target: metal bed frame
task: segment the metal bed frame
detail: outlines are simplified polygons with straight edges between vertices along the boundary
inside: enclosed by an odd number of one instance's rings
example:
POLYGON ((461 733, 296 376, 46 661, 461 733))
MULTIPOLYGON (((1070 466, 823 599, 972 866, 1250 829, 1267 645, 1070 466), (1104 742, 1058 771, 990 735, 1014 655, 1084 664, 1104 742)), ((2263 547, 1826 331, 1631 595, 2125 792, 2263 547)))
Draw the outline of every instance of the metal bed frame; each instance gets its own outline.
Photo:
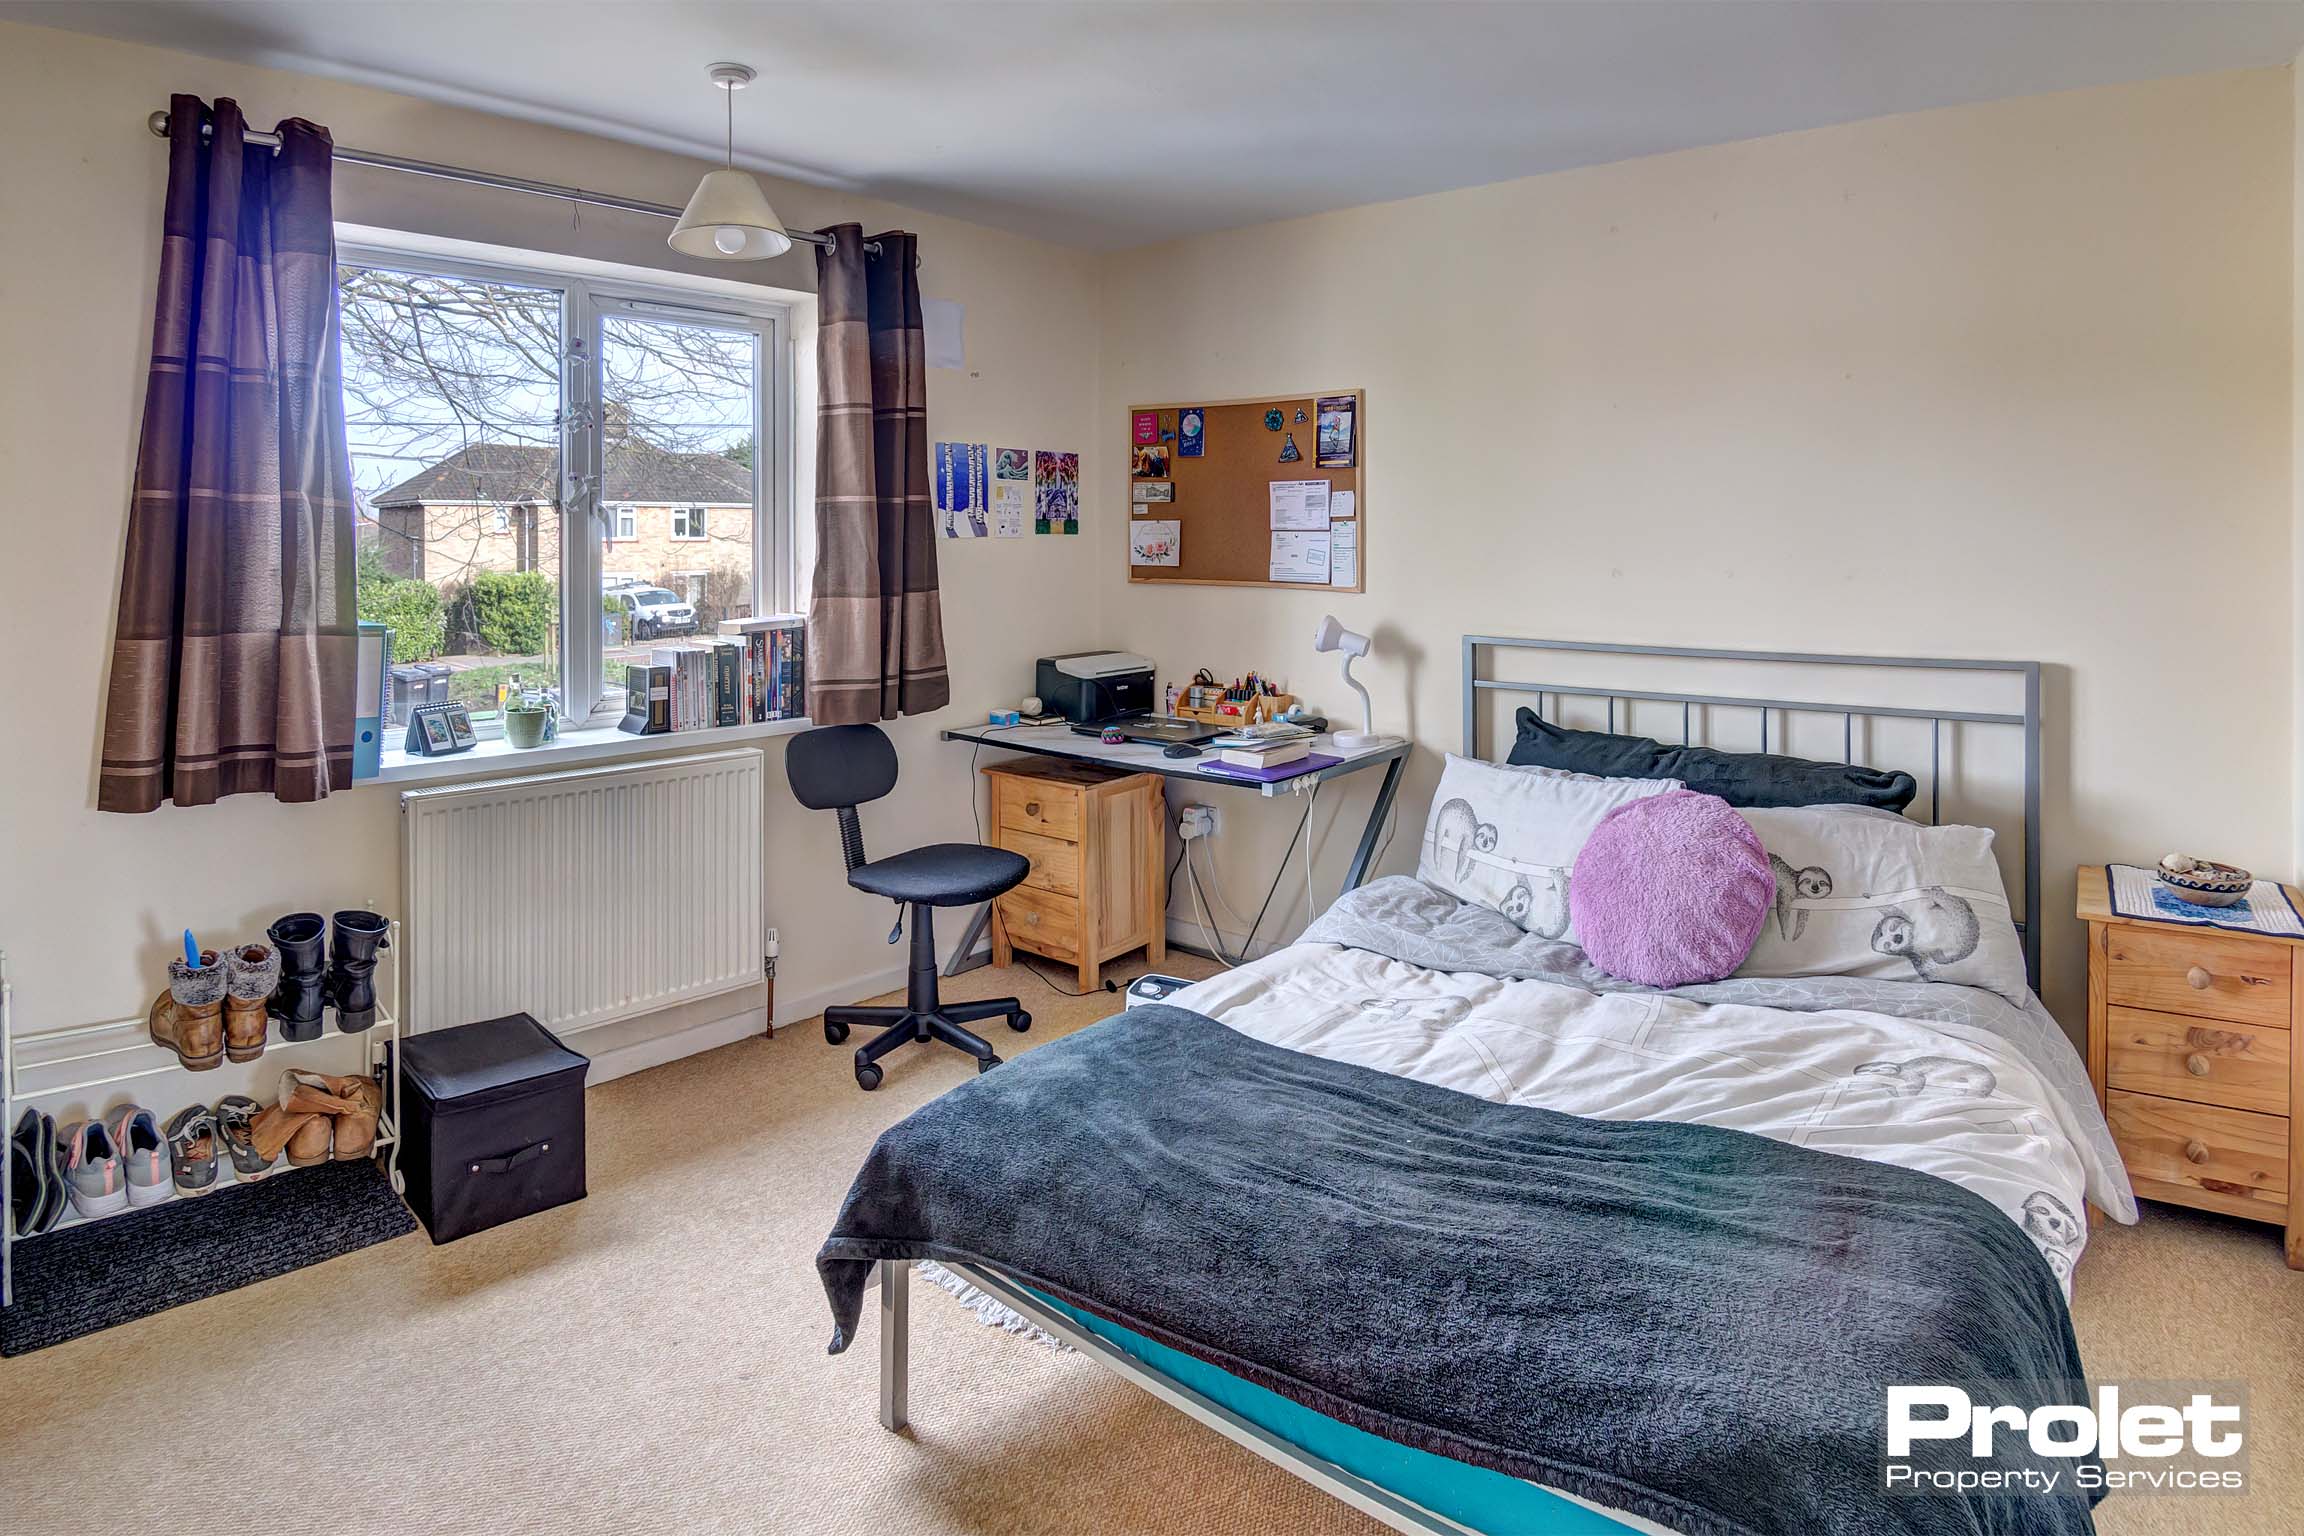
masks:
POLYGON ((1541 716, 1545 698, 1586 698, 1606 701, 1608 730, 1615 731, 1619 700, 1681 705, 1682 745, 1703 745, 1690 737, 1695 707, 1758 711, 1761 751, 1767 752, 1773 715, 1840 716, 1843 726, 1843 762, 1854 762, 1854 722, 1858 717, 1922 720, 1930 723, 1929 826, 1940 823, 1943 728, 1948 722, 2020 728, 2023 734, 2023 917, 2018 923, 2030 985, 2040 988, 2040 831, 2041 749, 2040 662, 1923 658, 1634 645, 1470 635, 1462 639, 1463 754, 1479 757, 1480 698, 1485 692, 1536 695, 1541 716), (1924 672, 1995 673, 2021 678, 2024 703, 2019 714, 1749 696, 1646 691, 1601 686, 1510 680, 1481 674, 1483 652, 1504 650, 1673 658, 1718 662, 1803 665, 1924 672))
MULTIPOLYGON (((1463 752, 1479 757, 1480 697, 1489 692, 1537 696, 1539 715, 1547 698, 1605 699, 1609 729, 1615 729, 1618 700, 1682 705, 1682 743, 1691 744, 1696 707, 1758 710, 1765 752, 1773 715, 1813 714, 1842 717, 1844 761, 1853 761, 1856 717, 1928 720, 1931 734, 1928 824, 1936 825, 1941 809, 1942 735, 1947 722, 2021 728, 2024 757, 2024 920, 2018 924, 2032 986, 2039 986, 2040 667, 2038 662, 1914 658, 1657 646, 1468 635, 1463 638, 1463 752), (1501 649, 1765 664, 1793 664, 2011 675, 2022 680, 2024 703, 2020 714, 1750 696, 1646 691, 1587 684, 1519 681, 1482 674, 1483 654, 1501 649)), ((1087 1357, 1243 1447, 1407 1536, 1465 1536, 1470 1529, 1293 1444, 1225 1406, 1153 1369, 1046 1305, 1016 1281, 984 1266, 944 1261, 944 1266, 1087 1357)), ((880 1362, 880 1423, 892 1433, 907 1428, 911 1260, 881 1260, 877 1266, 880 1362)), ((1561 1497, 1598 1511, 1631 1531, 1672 1535, 1650 1521, 1548 1489, 1561 1497)))

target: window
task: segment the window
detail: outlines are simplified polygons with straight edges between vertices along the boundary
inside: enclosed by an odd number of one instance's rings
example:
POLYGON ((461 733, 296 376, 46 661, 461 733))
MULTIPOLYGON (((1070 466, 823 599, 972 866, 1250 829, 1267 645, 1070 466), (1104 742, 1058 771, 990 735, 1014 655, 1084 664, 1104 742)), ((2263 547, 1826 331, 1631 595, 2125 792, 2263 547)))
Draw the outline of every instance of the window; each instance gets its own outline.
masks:
POLYGON ((394 666, 446 662, 448 697, 471 705, 487 734, 508 679, 556 691, 572 724, 622 713, 624 668, 660 645, 710 646, 722 621, 797 605, 786 452, 791 428, 785 309, 778 304, 636 271, 629 282, 506 251, 470 260, 348 243, 340 251, 345 408, 359 508, 359 615, 391 630, 394 666), (667 600, 693 612, 665 614, 667 600))

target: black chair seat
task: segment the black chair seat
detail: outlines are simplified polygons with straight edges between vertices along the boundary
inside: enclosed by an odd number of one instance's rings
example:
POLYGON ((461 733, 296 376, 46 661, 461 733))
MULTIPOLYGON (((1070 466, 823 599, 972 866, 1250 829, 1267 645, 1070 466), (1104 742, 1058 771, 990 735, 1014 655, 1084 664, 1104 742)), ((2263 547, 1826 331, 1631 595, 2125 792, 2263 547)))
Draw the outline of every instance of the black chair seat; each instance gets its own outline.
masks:
POLYGON ((974 905, 1017 886, 1029 872, 1029 860, 1014 852, 973 844, 940 844, 921 847, 855 867, 849 874, 849 883, 857 889, 905 902, 941 906, 974 905))

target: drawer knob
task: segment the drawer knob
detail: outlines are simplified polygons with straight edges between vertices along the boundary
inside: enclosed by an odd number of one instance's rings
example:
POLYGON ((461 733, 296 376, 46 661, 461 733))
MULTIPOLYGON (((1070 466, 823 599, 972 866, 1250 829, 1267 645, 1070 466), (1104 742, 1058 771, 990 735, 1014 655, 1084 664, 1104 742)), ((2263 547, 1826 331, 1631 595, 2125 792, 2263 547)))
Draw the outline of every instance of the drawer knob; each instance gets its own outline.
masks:
MULTIPOLYGON (((1024 809, 1026 816, 1038 818, 1041 814, 1041 804, 1036 800, 1031 800, 1026 802, 1024 809)), ((2202 981, 2194 984, 2203 986, 2207 983, 2202 981)))
POLYGON ((2187 1160, 2195 1164, 2203 1164, 2209 1160, 2209 1149, 2205 1143, 2197 1139, 2188 1140, 2184 1148, 2184 1155, 2187 1160))
POLYGON ((2187 1071, 2192 1075, 2198 1077, 2207 1077, 2210 1072, 2210 1063, 2208 1057, 2203 1054, 2195 1052, 2187 1055, 2185 1063, 2187 1071))
POLYGON ((2190 968, 2186 974, 2186 980, 2191 987, 2197 990, 2204 990, 2210 987, 2213 980, 2211 973, 2204 968, 2196 965, 2190 968))

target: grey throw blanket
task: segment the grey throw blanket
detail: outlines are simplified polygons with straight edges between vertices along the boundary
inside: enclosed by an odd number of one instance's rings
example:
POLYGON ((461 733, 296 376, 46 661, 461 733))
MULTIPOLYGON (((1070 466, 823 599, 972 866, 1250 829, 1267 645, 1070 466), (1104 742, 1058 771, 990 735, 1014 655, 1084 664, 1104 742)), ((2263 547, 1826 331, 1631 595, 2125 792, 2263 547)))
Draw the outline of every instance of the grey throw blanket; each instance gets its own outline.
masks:
POLYGON ((1932 1176, 1693 1124, 1598 1121, 1494 1102, 1257 1042, 1198 1014, 1150 1006, 1040 1048, 935 1100, 881 1136, 817 1258, 835 1319, 834 1353, 853 1342, 873 1262, 914 1257, 983 1264, 1351 1425, 1408 1445, 1542 1483, 1698 1536, 1988 1532, 2056 1536, 2093 1529, 2081 1497, 1887 1496, 1880 1490, 1886 1384, 1961 1383, 1998 1402, 2086 1401, 2082 1369, 2058 1284, 2022 1232, 1983 1200, 1932 1176))

